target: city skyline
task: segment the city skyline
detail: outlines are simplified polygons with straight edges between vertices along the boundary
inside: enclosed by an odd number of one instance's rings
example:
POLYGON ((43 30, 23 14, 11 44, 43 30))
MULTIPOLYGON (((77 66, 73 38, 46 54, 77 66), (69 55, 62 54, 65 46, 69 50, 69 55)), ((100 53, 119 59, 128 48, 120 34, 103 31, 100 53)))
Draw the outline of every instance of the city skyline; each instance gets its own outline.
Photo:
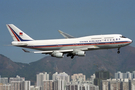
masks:
POLYGON ((41 72, 36 75, 36 81, 35 85, 31 85, 31 81, 25 80, 25 77, 21 77, 17 75, 15 76, 17 77, 9 77, 9 79, 6 77, 0 77, 0 90, 4 90, 8 88, 8 90, 35 90, 33 89, 40 90, 49 90, 47 89, 52 90, 71 90, 72 84, 73 86, 76 85, 80 85, 78 86, 78 90, 80 90, 79 88, 84 88, 82 89, 88 88, 90 88, 86 90, 88 90, 91 88, 89 87, 96 88, 95 90, 98 90, 98 86, 93 85, 93 81, 95 76, 94 73, 91 77, 90 75, 91 79, 87 80, 84 79, 85 75, 84 75, 81 73, 75 74, 71 76, 72 77, 74 77, 74 76, 78 78, 82 78, 83 79, 78 79, 75 81, 74 82, 74 78, 71 78, 71 80, 70 80, 70 76, 67 73, 63 72, 60 73, 56 72, 52 75, 52 80, 49 79, 50 76, 49 75, 47 72, 41 72))
POLYGON ((27 80, 25 80, 25 77, 21 77, 17 75, 15 76, 17 77, 12 77, 6 78, 8 77, 1 77, 0 75, 0 90, 36 90, 34 89, 39 90, 83 90, 112 90, 116 89, 127 90, 134 90, 135 88, 135 79, 134 74, 135 76, 135 71, 129 72, 130 71, 126 71, 126 73, 124 73, 120 71, 118 71, 115 73, 114 74, 115 77, 114 78, 104 79, 108 77, 108 73, 110 72, 104 71, 100 71, 90 76, 90 79, 85 79, 85 75, 81 73, 76 73, 70 76, 67 73, 63 72, 60 73, 56 72, 52 75, 52 79, 49 79, 50 76, 51 75, 46 72, 41 72, 37 74, 36 75, 36 81, 35 85, 31 85, 31 81, 27 80), (100 86, 98 86, 94 85, 95 79, 97 78, 102 79, 101 82, 100 86), (71 80, 70 78, 71 76, 71 80), (121 77, 118 77, 119 76, 121 77), (102 88, 99 88, 100 87, 102 88))

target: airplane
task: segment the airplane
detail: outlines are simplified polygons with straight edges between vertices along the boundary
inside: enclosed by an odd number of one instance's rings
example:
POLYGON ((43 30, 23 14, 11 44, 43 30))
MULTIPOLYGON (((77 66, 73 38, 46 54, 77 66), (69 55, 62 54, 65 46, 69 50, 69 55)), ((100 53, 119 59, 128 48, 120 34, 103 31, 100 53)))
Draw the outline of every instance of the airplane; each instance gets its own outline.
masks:
POLYGON ((86 55, 86 51, 91 50, 108 49, 118 48, 117 54, 118 53, 119 55, 120 51, 120 48, 128 45, 132 43, 132 40, 123 36, 124 35, 118 34, 113 34, 99 35, 95 35, 87 36, 76 38, 70 35, 59 30, 59 33, 63 35, 66 38, 64 39, 57 39, 39 40, 35 40, 33 39, 21 30, 14 25, 12 24, 6 24, 7 27, 14 41, 13 41, 10 43, 14 46, 25 48, 34 49, 37 51, 29 51, 25 49, 21 49, 25 52, 29 53, 33 53, 50 54, 52 57, 63 58, 65 53, 66 55, 67 53, 67 57, 75 58, 73 57, 76 56, 84 56, 86 55))

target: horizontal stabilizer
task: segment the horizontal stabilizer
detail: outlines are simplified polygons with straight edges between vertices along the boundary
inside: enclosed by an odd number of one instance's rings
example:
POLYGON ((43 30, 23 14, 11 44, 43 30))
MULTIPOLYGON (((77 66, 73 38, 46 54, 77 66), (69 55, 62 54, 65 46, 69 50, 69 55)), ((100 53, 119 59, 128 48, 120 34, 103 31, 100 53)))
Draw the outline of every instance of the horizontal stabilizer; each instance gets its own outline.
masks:
POLYGON ((29 53, 31 52, 24 49, 21 49, 25 52, 29 53))

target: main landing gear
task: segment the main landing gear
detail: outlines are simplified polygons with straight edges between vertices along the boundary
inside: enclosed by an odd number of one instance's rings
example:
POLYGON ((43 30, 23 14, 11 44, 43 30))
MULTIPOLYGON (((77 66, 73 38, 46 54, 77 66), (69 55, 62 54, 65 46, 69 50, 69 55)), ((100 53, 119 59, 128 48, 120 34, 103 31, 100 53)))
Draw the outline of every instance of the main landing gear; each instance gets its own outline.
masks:
POLYGON ((120 49, 119 47, 117 53, 119 54, 120 53, 120 49))
POLYGON ((71 59, 73 59, 75 55, 74 55, 70 53, 68 54, 67 55, 68 58, 70 55, 71 59))

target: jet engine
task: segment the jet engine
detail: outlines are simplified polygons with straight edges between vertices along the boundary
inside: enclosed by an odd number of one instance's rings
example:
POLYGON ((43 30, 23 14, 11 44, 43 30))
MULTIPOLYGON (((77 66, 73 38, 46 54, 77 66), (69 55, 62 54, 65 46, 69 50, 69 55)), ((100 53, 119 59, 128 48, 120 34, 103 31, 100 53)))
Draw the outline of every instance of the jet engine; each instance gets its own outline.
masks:
POLYGON ((53 52, 51 55, 51 56, 59 58, 63 58, 63 56, 64 58, 63 53, 57 52, 53 52))
POLYGON ((85 54, 86 56, 85 51, 76 51, 72 53, 78 56, 85 56, 85 54))

